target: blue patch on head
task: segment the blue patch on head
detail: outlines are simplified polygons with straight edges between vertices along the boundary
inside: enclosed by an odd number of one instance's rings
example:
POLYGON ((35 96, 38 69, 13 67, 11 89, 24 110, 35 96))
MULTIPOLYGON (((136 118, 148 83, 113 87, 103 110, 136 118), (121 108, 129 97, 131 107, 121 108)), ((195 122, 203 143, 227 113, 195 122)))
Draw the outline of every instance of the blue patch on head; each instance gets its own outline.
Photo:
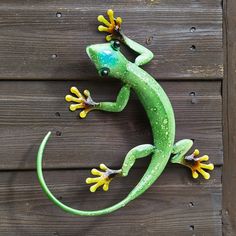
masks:
POLYGON ((117 62, 118 61, 117 56, 115 52, 107 49, 104 50, 100 52, 99 52, 98 56, 98 60, 99 60, 101 64, 105 66, 105 65, 110 67, 114 66, 117 62))

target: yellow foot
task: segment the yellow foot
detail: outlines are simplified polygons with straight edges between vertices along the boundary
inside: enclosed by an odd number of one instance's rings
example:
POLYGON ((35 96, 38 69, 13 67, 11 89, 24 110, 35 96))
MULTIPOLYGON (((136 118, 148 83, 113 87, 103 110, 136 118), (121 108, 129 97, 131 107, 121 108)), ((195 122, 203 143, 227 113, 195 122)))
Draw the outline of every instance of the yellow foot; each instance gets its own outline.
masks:
POLYGON ((209 157, 206 155, 205 155, 201 157, 197 157, 200 153, 198 149, 194 149, 196 150, 190 155, 185 157, 185 160, 184 165, 190 168, 192 172, 192 177, 196 179, 199 176, 198 171, 205 179, 209 179, 210 178, 210 174, 203 169, 212 170, 214 169, 214 165, 212 163, 206 164, 201 163, 209 160, 209 157))
POLYGON ((103 185, 103 189, 104 191, 108 191, 109 187, 109 185, 111 181, 116 175, 121 173, 121 170, 112 170, 107 167, 103 164, 100 164, 100 169, 104 171, 100 171, 96 169, 92 169, 91 172, 94 175, 99 177, 92 178, 88 178, 86 179, 86 183, 89 184, 96 183, 90 187, 90 191, 93 192, 95 192, 97 189, 98 188, 103 185))
POLYGON ((120 17, 114 18, 114 14, 113 10, 109 9, 108 11, 107 9, 107 14, 109 18, 109 21, 105 19, 106 18, 102 15, 99 15, 97 19, 99 19, 97 20, 105 25, 100 25, 98 26, 98 30, 102 32, 106 32, 110 33, 110 34, 106 36, 106 40, 109 41, 115 37, 115 38, 120 37, 120 33, 119 33, 121 28, 122 18, 120 17))
POLYGON ((78 109, 83 109, 80 113, 80 117, 83 118, 85 118, 88 113, 89 112, 94 109, 95 109, 98 104, 99 106, 99 103, 94 102, 90 95, 90 94, 89 90, 84 90, 83 95, 80 92, 76 87, 71 87, 70 92, 76 96, 68 95, 66 95, 65 100, 68 102, 73 102, 76 104, 71 104, 70 106, 70 110, 73 111, 77 110, 78 109))

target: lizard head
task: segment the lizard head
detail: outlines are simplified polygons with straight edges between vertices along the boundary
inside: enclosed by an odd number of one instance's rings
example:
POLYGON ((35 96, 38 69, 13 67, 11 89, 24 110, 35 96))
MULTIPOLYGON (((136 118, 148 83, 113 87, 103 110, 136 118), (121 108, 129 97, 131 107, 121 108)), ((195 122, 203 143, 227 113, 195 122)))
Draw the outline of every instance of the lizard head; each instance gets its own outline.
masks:
POLYGON ((113 41, 109 42, 111 43, 98 44, 92 45, 87 47, 86 50, 87 53, 92 62, 94 63, 98 72, 101 77, 108 77, 106 76, 117 78, 121 78, 124 76, 126 68, 128 61, 120 51, 120 42, 117 40, 113 41))

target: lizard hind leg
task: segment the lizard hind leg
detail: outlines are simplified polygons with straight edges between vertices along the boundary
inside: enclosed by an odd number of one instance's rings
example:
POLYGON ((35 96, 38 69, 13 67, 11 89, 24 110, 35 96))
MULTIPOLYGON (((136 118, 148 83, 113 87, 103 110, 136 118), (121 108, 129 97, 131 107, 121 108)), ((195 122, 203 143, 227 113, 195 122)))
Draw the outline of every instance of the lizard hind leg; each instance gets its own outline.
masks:
POLYGON ((183 139, 185 140, 181 140, 174 145, 172 153, 174 155, 171 159, 171 162, 183 165, 191 169, 193 178, 198 178, 199 174, 197 173, 200 173, 205 179, 209 179, 210 178, 210 174, 205 171, 204 169, 210 170, 214 170, 214 166, 212 163, 206 164, 201 162, 205 161, 204 162, 209 160, 209 157, 206 155, 201 156, 203 157, 198 157, 200 153, 198 149, 195 149, 193 153, 190 155, 185 156, 185 154, 189 151, 193 144, 193 141, 188 139, 183 139))
POLYGON ((152 153, 155 149, 153 145, 148 144, 144 144, 135 147, 128 152, 123 163, 122 167, 118 170, 114 170, 109 168, 103 164, 100 164, 100 169, 103 171, 100 171, 96 169, 92 169, 91 172, 94 175, 100 177, 91 178, 87 178, 86 181, 87 184, 91 184, 95 183, 90 188, 90 192, 95 192, 99 187, 103 186, 103 191, 108 191, 109 187, 109 185, 112 179, 117 176, 123 176, 123 177, 127 176, 129 171, 134 164, 136 159, 142 158, 147 156, 152 153))

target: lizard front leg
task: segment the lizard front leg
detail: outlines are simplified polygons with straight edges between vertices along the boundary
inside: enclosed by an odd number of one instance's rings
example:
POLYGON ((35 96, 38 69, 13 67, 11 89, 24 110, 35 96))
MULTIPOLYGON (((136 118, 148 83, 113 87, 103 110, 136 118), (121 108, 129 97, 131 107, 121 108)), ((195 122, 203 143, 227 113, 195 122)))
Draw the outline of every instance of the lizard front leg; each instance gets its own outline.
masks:
POLYGON ((120 90, 115 102, 100 102, 97 108, 100 110, 110 112, 121 112, 126 106, 128 102, 130 95, 130 87, 128 85, 124 85, 120 90))
POLYGON ((200 173, 205 179, 209 179, 210 178, 210 174, 205 171, 204 169, 210 170, 214 170, 214 166, 212 163, 208 164, 202 163, 204 161, 208 161, 209 157, 206 155, 199 157, 198 156, 200 153, 198 149, 194 149, 196 150, 190 155, 185 156, 185 154, 189 151, 193 144, 193 141, 188 139, 183 139, 185 140, 181 140, 174 145, 172 153, 174 155, 171 159, 171 162, 183 165, 191 169, 193 178, 198 178, 199 174, 197 173, 200 173))
POLYGON ((75 102, 69 106, 71 111, 75 111, 79 109, 83 109, 80 113, 80 118, 85 118, 90 111, 95 110, 99 110, 111 112, 119 112, 123 110, 127 104, 129 99, 130 93, 130 88, 128 85, 124 85, 121 89, 119 93, 115 102, 94 102, 90 94, 89 90, 84 90, 83 94, 75 87, 71 87, 70 92, 75 95, 66 95, 65 100, 68 102, 75 102))
POLYGON ((122 166, 121 169, 115 170, 113 170, 107 167, 103 164, 100 164, 100 169, 103 171, 100 171, 96 169, 92 169, 91 172, 94 176, 95 175, 100 177, 91 178, 87 178, 86 181, 87 184, 91 184, 93 183, 95 184, 90 187, 90 192, 95 192, 98 187, 103 186, 103 190, 106 191, 109 189, 109 185, 112 179, 116 176, 122 176, 124 177, 128 175, 129 171, 134 164, 136 159, 142 158, 147 156, 154 152, 155 148, 153 145, 148 144, 144 144, 135 147, 128 152, 126 156, 122 166))
POLYGON ((97 20, 105 25, 100 25, 98 26, 98 30, 102 32, 106 32, 110 33, 110 34, 106 36, 106 40, 109 41, 113 39, 117 39, 122 42, 131 49, 140 55, 136 57, 135 62, 136 65, 139 66, 146 64, 151 61, 153 57, 153 53, 148 49, 140 44, 132 40, 128 37, 121 31, 121 27, 122 19, 121 17, 114 18, 114 14, 113 10, 109 9, 107 12, 110 22, 106 20, 104 16, 103 15, 99 15, 97 20))

